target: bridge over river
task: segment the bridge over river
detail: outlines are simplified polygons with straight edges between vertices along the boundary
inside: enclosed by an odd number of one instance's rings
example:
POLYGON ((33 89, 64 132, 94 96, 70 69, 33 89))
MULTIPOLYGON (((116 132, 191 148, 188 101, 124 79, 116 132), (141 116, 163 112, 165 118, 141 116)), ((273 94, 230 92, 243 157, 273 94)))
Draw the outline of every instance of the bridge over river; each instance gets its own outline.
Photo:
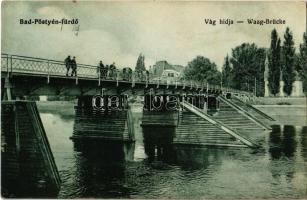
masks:
POLYGON ((69 96, 92 95, 100 94, 105 89, 104 93, 115 94, 130 94, 132 93, 143 94, 151 89, 156 93, 170 94, 197 93, 219 94, 224 93, 230 93, 238 95, 252 96, 254 94, 233 89, 219 85, 213 85, 205 81, 201 82, 181 79, 174 81, 163 80, 153 76, 150 72, 149 74, 134 71, 130 72, 122 70, 111 70, 104 76, 97 72, 97 66, 82 64, 77 63, 77 76, 66 76, 66 67, 63 61, 60 61, 38 58, 14 55, 2 54, 1 58, 2 91, 7 93, 10 99, 12 95, 16 97, 26 95, 65 95, 69 96))
MULTIPOLYGON (((60 180, 50 147, 35 102, 26 101, 23 96, 59 95, 76 97, 74 131, 71 137, 73 141, 79 142, 83 140, 103 140, 122 143, 134 143, 133 115, 131 109, 129 96, 141 96, 144 108, 141 127, 150 135, 155 135, 155 127, 166 129, 165 133, 172 135, 171 143, 175 145, 188 145, 218 147, 245 148, 245 147, 258 148, 266 131, 270 129, 270 124, 274 119, 243 101, 242 98, 254 98, 253 94, 204 82, 182 80, 170 81, 158 79, 149 73, 131 72, 120 70, 112 70, 105 76, 97 72, 97 67, 78 63, 77 76, 66 76, 66 68, 64 62, 53 60, 14 55, 2 54, 1 61, 2 113, 2 157, 6 173, 4 179, 5 186, 9 191, 16 187, 16 182, 31 180, 25 191, 39 190, 49 190, 57 192, 60 186, 60 180)), ((163 147, 156 147, 158 152, 163 152, 163 147)))

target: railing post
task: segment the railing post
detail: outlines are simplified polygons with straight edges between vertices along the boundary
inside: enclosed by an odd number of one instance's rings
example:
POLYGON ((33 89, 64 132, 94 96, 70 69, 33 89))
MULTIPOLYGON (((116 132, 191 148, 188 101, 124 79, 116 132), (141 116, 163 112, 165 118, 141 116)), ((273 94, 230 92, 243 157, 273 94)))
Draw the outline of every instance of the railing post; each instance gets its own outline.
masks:
POLYGON ((110 79, 110 69, 107 69, 106 78, 106 79, 110 79))
POLYGON ((116 71, 116 78, 117 84, 116 84, 118 88, 119 84, 119 73, 120 72, 116 71))
POLYGON ((146 89, 148 87, 149 77, 149 76, 146 72, 146 89))
POLYGON ((7 73, 9 72, 9 58, 7 54, 6 61, 7 73))
POLYGON ((131 83, 132 81, 132 87, 136 86, 135 85, 135 72, 132 72, 131 83))
POLYGON ((47 64, 47 82, 49 85, 50 79, 50 64, 48 59, 47 64))
POLYGON ((98 75, 98 86, 102 85, 101 84, 101 70, 99 70, 98 75))
POLYGON ((12 69, 13 61, 12 63, 13 59, 11 54, 10 59, 11 63, 10 61, 10 67, 11 69, 10 70, 12 75, 12 69))

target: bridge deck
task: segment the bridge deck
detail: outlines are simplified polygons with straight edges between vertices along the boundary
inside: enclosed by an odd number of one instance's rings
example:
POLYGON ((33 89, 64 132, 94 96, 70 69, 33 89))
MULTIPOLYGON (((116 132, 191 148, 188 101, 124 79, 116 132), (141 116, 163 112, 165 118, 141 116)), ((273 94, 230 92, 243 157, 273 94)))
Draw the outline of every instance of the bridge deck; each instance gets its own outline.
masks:
POLYGON ((161 85, 168 87, 175 87, 173 88, 181 87, 181 89, 189 88, 204 91, 208 91, 208 90, 220 92, 229 92, 239 94, 243 94, 251 96, 253 94, 246 92, 237 90, 226 87, 222 87, 219 85, 213 85, 205 81, 199 82, 200 81, 180 79, 171 81, 162 79, 149 72, 132 71, 115 69, 116 70, 108 70, 107 73, 99 73, 97 66, 83 64, 77 63, 77 77, 66 76, 67 69, 63 61, 52 60, 48 59, 6 54, 1 54, 1 66, 2 78, 16 76, 14 77, 25 76, 34 78, 37 77, 45 77, 48 84, 51 79, 57 79, 61 78, 66 79, 74 79, 76 83, 80 80, 86 80, 97 81, 98 85, 100 85, 101 81, 117 83, 117 87, 121 83, 130 83, 132 87, 136 84, 141 84, 147 87, 158 87, 161 85))

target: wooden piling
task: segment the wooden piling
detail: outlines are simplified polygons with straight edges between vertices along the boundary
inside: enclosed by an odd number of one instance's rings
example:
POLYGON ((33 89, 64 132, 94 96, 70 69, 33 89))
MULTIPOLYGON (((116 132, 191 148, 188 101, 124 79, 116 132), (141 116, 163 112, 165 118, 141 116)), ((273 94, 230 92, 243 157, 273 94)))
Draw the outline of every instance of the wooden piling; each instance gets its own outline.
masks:
POLYGON ((111 111, 112 110, 106 111, 96 111, 89 109, 78 107, 76 107, 76 111, 73 136, 70 138, 74 140, 81 139, 95 139, 112 141, 127 142, 134 142, 134 135, 133 120, 130 109, 125 110, 111 111))

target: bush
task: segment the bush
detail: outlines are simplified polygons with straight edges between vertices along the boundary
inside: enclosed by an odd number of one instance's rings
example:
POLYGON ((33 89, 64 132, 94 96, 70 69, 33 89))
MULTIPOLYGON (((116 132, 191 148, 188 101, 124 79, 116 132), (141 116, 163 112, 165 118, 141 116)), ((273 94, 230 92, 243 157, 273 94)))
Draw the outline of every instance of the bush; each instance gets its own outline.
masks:
POLYGON ((287 102, 281 102, 277 103, 277 105, 293 105, 291 103, 287 102))

